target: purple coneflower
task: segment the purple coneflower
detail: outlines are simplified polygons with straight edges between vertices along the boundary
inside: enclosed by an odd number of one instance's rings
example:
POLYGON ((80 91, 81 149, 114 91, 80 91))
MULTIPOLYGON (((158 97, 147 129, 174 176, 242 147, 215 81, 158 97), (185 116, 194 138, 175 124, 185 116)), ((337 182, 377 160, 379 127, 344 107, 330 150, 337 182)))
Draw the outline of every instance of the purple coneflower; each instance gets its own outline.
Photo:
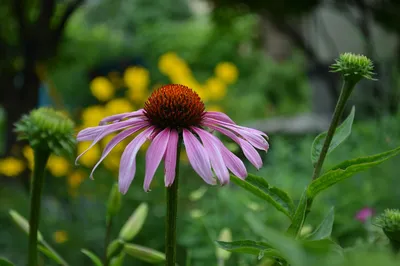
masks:
POLYGON ((373 209, 368 207, 364 207, 356 213, 355 218, 361 222, 363 223, 367 221, 369 218, 373 216, 374 212, 374 210, 373 209))
POLYGON ((243 179, 248 175, 244 164, 237 156, 227 149, 219 139, 207 130, 218 131, 235 141, 241 148, 246 158, 258 169, 262 166, 262 160, 256 149, 267 151, 269 147, 266 134, 258 130, 237 125, 226 114, 219 112, 206 112, 204 104, 196 93, 191 89, 183 85, 171 84, 162 87, 154 91, 146 102, 144 108, 137 111, 110 116, 103 119, 98 126, 87 128, 79 132, 77 137, 77 141, 93 141, 88 149, 78 156, 77 160, 88 150, 106 136, 112 133, 120 131, 105 147, 101 157, 91 172, 91 179, 95 169, 117 144, 133 134, 140 132, 127 146, 122 154, 119 171, 119 189, 121 193, 126 193, 135 175, 137 152, 147 139, 152 141, 146 154, 146 165, 144 185, 144 190, 148 192, 155 172, 163 158, 165 166, 165 186, 169 187, 173 184, 175 177, 178 141, 182 137, 190 164, 200 177, 208 184, 216 184, 214 174, 222 185, 229 182, 229 170, 235 175, 243 179))

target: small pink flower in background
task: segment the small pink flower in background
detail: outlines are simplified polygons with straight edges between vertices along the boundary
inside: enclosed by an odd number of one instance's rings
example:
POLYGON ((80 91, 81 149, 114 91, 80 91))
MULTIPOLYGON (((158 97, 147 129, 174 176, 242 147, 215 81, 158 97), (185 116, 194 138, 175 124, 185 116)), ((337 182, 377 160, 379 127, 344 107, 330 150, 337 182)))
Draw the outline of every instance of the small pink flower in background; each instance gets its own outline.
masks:
POLYGON ((355 217, 358 220, 363 223, 367 221, 368 219, 374 215, 374 210, 372 208, 366 207, 358 211, 355 217))
POLYGON ((174 183, 177 154, 178 137, 182 137, 190 164, 198 175, 208 184, 216 184, 214 174, 221 184, 227 184, 229 180, 229 171, 241 178, 247 177, 247 171, 243 163, 237 156, 227 149, 219 139, 206 130, 217 131, 230 138, 240 146, 246 158, 258 169, 262 167, 262 160, 256 149, 267 151, 269 147, 266 134, 258 130, 237 125, 226 114, 219 112, 207 112, 203 103, 197 93, 184 85, 171 84, 162 87, 154 91, 146 102, 144 108, 134 112, 119 114, 104 118, 99 126, 86 128, 78 133, 77 141, 93 141, 88 149, 78 156, 77 160, 103 138, 112 133, 120 131, 105 147, 101 157, 89 176, 93 177, 93 172, 115 146, 128 137, 136 133, 140 132, 126 147, 122 155, 119 170, 119 189, 121 193, 126 193, 135 175, 136 167, 136 154, 146 140, 152 141, 146 154, 146 165, 144 185, 144 190, 149 191, 151 182, 162 159, 164 158, 165 186, 169 187, 174 183))

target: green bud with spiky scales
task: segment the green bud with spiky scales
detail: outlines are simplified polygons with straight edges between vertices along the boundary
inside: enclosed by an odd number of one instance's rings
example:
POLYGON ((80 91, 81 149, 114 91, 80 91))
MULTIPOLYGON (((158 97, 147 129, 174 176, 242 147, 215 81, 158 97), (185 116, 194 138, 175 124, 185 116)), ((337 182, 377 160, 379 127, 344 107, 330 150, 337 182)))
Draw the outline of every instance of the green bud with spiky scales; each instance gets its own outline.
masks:
POLYGON ((383 214, 382 214, 375 219, 374 223, 375 225, 381 227, 384 232, 389 239, 392 246, 395 251, 399 251, 400 249, 400 211, 396 209, 386 209, 383 214))
POLYGON ((370 59, 363 55, 356 54, 350 53, 342 53, 339 57, 334 64, 331 65, 331 72, 339 72, 343 75, 345 80, 350 81, 357 83, 360 79, 365 78, 371 80, 377 80, 371 77, 375 74, 373 71, 374 67, 373 63, 370 59))
POLYGON ((28 114, 23 116, 15 125, 15 131, 18 135, 18 140, 27 140, 33 149, 46 150, 57 155, 68 154, 73 154, 75 145, 74 130, 74 122, 62 113, 51 108, 43 107, 32 111, 28 114))

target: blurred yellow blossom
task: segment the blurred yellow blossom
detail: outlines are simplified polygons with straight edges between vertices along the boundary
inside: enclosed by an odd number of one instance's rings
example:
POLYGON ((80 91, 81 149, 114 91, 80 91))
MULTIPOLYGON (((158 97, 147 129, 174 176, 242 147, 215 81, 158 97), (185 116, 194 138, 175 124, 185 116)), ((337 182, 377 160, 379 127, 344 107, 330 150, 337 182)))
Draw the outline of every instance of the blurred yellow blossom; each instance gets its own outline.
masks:
POLYGON ((144 91, 148 88, 150 80, 149 77, 149 71, 146 69, 142 67, 138 67, 134 66, 136 67, 129 67, 125 70, 124 75, 124 79, 125 83, 130 90, 133 91, 144 91))
POLYGON ((127 97, 134 103, 138 106, 142 106, 144 102, 145 102, 149 95, 147 90, 134 91, 136 90, 128 90, 127 93, 127 97))
POLYGON ((207 107, 207 111, 222 112, 223 112, 223 108, 219 105, 214 104, 212 105, 208 105, 207 107))
POLYGON ((33 169, 34 161, 34 155, 33 150, 29 145, 25 145, 22 151, 23 155, 26 159, 28 162, 28 167, 29 169, 33 169))
POLYGON ((147 140, 147 142, 146 140, 140 148, 140 151, 145 152, 146 152, 150 144, 150 141, 147 140))
POLYGON ((226 90, 227 92, 226 84, 221 81, 220 79, 216 78, 209 78, 206 82, 206 87, 209 93, 209 96, 211 100, 220 100, 226 96, 226 90))
POLYGON ((237 80, 238 76, 238 70, 236 66, 232 63, 228 62, 222 62, 218 64, 215 69, 215 75, 226 83, 228 84, 232 84, 233 83, 237 80))
POLYGON ((12 157, 6 157, 8 158, 1 159, 0 162, 0 173, 6 176, 13 177, 17 176, 23 172, 25 168, 25 167, 24 163, 20 160, 12 157))
POLYGON ((168 75, 175 66, 180 64, 181 62, 181 61, 177 54, 173 52, 168 52, 164 54, 159 58, 158 67, 161 73, 168 75))
POLYGON ((90 82, 90 88, 92 95, 101 101, 106 101, 110 99, 114 96, 115 90, 114 86, 113 85, 110 80, 105 77, 100 76, 95 78, 90 82))
POLYGON ((117 152, 111 152, 104 160, 103 162, 105 167, 109 170, 112 171, 118 171, 120 163, 121 155, 121 153, 117 152))
POLYGON ((87 176, 88 175, 84 172, 79 170, 75 171, 74 171, 68 175, 67 180, 68 185, 71 189, 75 189, 78 188, 83 181, 87 176))
POLYGON ((105 107, 107 116, 108 115, 112 115, 122 113, 135 111, 132 105, 127 99, 123 98, 116 98, 118 99, 114 99, 107 103, 105 107))
MULTIPOLYGON (((96 145, 90 149, 81 157, 79 161, 85 166, 87 167, 91 167, 95 165, 95 164, 98 160, 99 159, 101 154, 100 149, 98 145, 96 145)), ((92 143, 88 142, 79 142, 77 148, 78 155, 79 154, 83 153, 90 145, 92 143)))
POLYGON ((59 230, 53 233, 53 235, 54 242, 56 242, 58 244, 62 244, 66 242, 67 240, 68 242, 68 235, 66 231, 62 230, 59 230))
POLYGON ((69 161, 64 158, 59 156, 51 155, 49 158, 47 165, 47 168, 53 176, 58 177, 66 176, 67 175, 70 168, 70 164, 69 161))
POLYGON ((99 105, 93 105, 95 106, 90 106, 84 109, 81 116, 82 118, 83 126, 86 127, 96 126, 99 124, 100 120, 104 118, 106 115, 104 107, 99 105))

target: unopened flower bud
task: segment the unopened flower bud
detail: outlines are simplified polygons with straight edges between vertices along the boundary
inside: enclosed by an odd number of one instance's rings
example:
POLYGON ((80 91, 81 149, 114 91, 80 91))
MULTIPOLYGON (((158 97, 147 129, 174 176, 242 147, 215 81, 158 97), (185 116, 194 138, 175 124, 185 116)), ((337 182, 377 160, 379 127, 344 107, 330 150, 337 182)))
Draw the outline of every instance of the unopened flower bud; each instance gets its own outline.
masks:
POLYGON ((138 233, 141 229, 147 217, 148 211, 148 205, 145 203, 141 203, 137 209, 136 209, 122 228, 119 234, 119 237, 123 240, 127 242, 133 239, 138 233))
POLYGON ((382 214, 376 219, 375 224, 376 225, 382 228, 382 229, 386 235, 390 240, 392 246, 396 251, 400 251, 400 211, 396 209, 386 209, 383 214, 382 214))
POLYGON ((15 125, 15 131, 18 135, 18 139, 23 140, 28 140, 32 148, 48 151, 58 155, 65 154, 72 154, 75 146, 74 131, 74 124, 71 119, 70 119, 62 113, 49 108, 40 108, 32 111, 28 114, 23 116, 15 125))
POLYGON ((373 70, 374 68, 372 61, 364 55, 360 55, 351 53, 342 53, 333 65, 331 65, 332 72, 339 72, 343 75, 345 80, 350 81, 357 83, 361 78, 365 78, 370 80, 374 80, 372 77, 374 74, 373 70))
POLYGON ((124 252, 129 255, 133 257, 149 263, 157 263, 164 262, 165 260, 165 254, 156 250, 155 250, 145 247, 133 244, 125 244, 124 248, 124 252))
MULTIPOLYGON (((220 233, 218 240, 219 241, 227 242, 231 242, 232 240, 232 234, 230 229, 228 228, 223 228, 220 233)), ((219 260, 221 260, 225 261, 229 259, 231 255, 231 252, 224 250, 218 247, 216 249, 216 255, 219 260)))
POLYGON ((109 223, 110 219, 118 213, 121 208, 121 195, 118 190, 118 184, 114 184, 110 192, 107 205, 107 223, 109 223))

